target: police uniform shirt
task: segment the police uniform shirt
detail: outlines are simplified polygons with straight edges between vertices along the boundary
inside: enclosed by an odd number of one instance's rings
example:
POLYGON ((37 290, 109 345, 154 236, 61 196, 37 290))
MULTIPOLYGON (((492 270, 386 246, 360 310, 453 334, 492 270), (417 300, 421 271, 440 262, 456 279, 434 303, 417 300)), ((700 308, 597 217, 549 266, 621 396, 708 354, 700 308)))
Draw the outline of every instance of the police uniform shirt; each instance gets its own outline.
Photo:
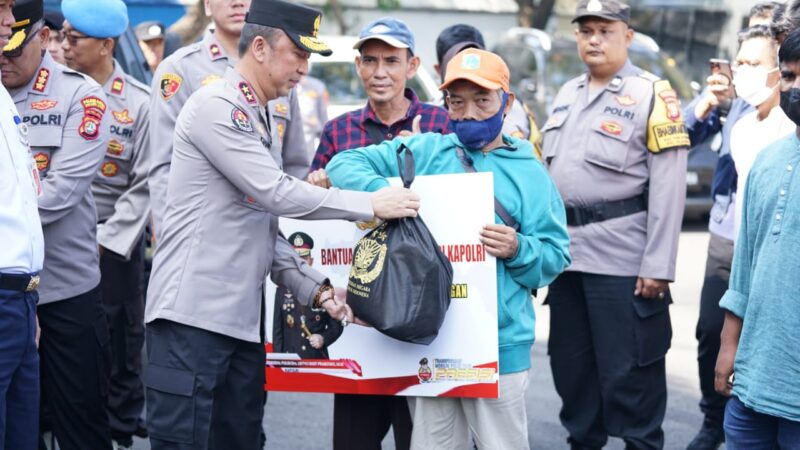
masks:
MULTIPOLYGON (((228 55, 213 33, 208 32, 201 41, 182 48, 162 61, 154 74, 150 107, 150 168, 148 181, 151 200, 152 214, 157 237, 161 221, 165 213, 164 208, 166 199, 171 157, 173 149, 173 135, 178 114, 190 96, 204 86, 221 79, 227 67, 232 66, 238 61, 235 55, 228 55)), ((269 108, 276 120, 273 129, 275 149, 283 154, 285 172, 296 177, 306 177, 311 161, 306 148, 298 103, 294 89, 288 97, 281 97, 269 103, 269 108)))
POLYGON ((148 149, 149 143, 149 88, 124 72, 116 61, 114 71, 103 87, 108 103, 108 128, 104 130, 107 140, 105 156, 92 186, 92 190, 97 206, 98 221, 104 224, 97 231, 97 242, 105 248, 128 259, 142 235, 149 215, 149 199, 147 183, 147 173, 149 169, 148 149))
POLYGON ((41 224, 37 207, 37 197, 39 190, 38 173, 28 143, 28 126, 23 123, 11 98, 5 88, 0 85, 0 199, 0 232, 3 248, 0 252, 0 272, 23 274, 39 272, 42 268, 44 253, 44 244, 41 224))
POLYGON ((634 66, 628 61, 606 88, 597 92, 590 92, 587 73, 570 81, 560 91, 554 101, 550 117, 543 129, 544 136, 543 157, 566 205, 582 207, 634 197, 647 191, 648 211, 576 227, 569 227, 572 264, 568 270, 619 276, 636 276, 655 279, 673 280, 678 242, 684 206, 686 186, 685 179, 688 141, 677 96, 668 83, 634 66))
POLYGON ((100 131, 107 126, 107 102, 100 86, 87 76, 56 63, 47 50, 40 65, 29 85, 9 91, 24 122, 29 128, 28 140, 38 168, 42 186, 42 195, 38 200, 39 211, 45 239, 45 261, 39 288, 40 305, 73 297, 86 292, 97 286, 100 280, 99 261, 96 237, 96 206, 90 188, 106 149, 106 142, 100 131))
POLYGON ((325 278, 302 261, 288 242, 278 235, 278 216, 311 219, 344 218, 357 221, 370 220, 373 215, 369 193, 320 189, 281 171, 280 154, 271 146, 270 119, 258 101, 252 88, 232 67, 225 72, 224 80, 201 89, 189 99, 178 117, 161 240, 156 253, 146 308, 146 323, 161 318, 252 342, 261 342, 259 327, 264 279, 269 272, 276 284, 290 289, 301 303, 308 305, 325 278))

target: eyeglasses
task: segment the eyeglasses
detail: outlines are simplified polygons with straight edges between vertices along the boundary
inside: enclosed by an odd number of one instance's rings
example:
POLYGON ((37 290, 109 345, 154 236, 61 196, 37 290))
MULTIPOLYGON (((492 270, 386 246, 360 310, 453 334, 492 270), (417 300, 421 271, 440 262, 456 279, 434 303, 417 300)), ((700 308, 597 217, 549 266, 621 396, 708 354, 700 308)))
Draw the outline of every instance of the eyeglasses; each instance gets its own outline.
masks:
POLYGON ((64 32, 63 35, 64 39, 68 42, 70 46, 76 46, 80 40, 87 39, 93 39, 93 37, 84 35, 83 36, 77 35, 73 33, 68 32, 64 32))
POLYGON ((31 29, 28 35, 20 45, 16 49, 8 51, 3 51, 2 55, 7 58, 16 58, 22 55, 23 51, 26 46, 44 27, 39 27, 35 30, 31 29))

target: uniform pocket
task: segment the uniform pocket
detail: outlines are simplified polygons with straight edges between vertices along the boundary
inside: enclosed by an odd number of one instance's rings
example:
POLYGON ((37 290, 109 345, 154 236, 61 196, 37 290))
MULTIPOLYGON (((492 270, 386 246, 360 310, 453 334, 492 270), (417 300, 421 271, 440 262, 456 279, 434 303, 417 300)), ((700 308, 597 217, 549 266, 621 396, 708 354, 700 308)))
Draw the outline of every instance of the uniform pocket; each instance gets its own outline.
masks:
POLYGON ((193 395, 195 386, 195 375, 190 371, 148 364, 145 373, 145 385, 149 390, 156 391, 147 393, 148 415, 148 431, 151 436, 160 440, 176 443, 192 444, 194 440, 195 407, 193 395))
POLYGON ((628 145, 634 130, 633 124, 608 116, 600 116, 593 120, 591 128, 594 132, 588 142, 585 152, 585 160, 590 163, 620 172, 625 170, 628 151, 628 145))
POLYGON ((669 304, 673 302, 669 294, 666 299, 649 299, 637 296, 633 300, 633 306, 635 313, 635 319, 634 330, 636 339, 637 361, 640 366, 646 366, 663 358, 666 354, 671 345, 672 330, 669 312, 669 304))

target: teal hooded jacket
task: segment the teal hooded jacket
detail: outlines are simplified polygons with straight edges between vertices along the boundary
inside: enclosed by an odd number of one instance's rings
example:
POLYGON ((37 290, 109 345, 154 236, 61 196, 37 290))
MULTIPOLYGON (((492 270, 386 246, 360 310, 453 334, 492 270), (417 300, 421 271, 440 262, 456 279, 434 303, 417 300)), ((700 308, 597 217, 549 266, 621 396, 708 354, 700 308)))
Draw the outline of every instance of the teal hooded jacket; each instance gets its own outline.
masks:
MULTIPOLYGON (((530 290, 548 286, 571 262, 564 206, 558 191, 541 162, 536 158, 530 142, 503 135, 505 146, 489 152, 464 150, 472 159, 477 172, 493 172, 495 196, 520 225, 517 253, 511 258, 497 261, 497 297, 500 374, 507 374, 528 370, 530 366, 530 353, 535 335, 535 315, 530 290)), ((344 151, 336 155, 325 168, 333 186, 348 190, 373 191, 389 186, 386 177, 399 177, 396 154, 402 143, 413 152, 417 175, 430 175, 466 173, 457 155, 457 147, 465 148, 454 134, 425 133, 396 139, 376 145, 344 151)), ((495 213, 495 224, 503 224, 502 219, 495 213)))

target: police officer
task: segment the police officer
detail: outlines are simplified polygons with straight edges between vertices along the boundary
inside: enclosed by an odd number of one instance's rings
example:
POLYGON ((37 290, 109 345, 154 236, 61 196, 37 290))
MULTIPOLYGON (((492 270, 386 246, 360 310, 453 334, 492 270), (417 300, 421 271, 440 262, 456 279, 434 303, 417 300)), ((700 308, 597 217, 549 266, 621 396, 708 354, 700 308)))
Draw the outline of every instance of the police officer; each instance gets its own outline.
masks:
POLYGON ((549 350, 555 386, 564 403, 560 415, 573 449, 602 448, 609 435, 621 437, 629 449, 662 449, 665 440, 661 426, 666 408, 665 356, 671 341, 669 282, 674 279, 676 255, 685 197, 685 176, 688 140, 677 95, 668 83, 632 65, 627 57, 627 48, 634 36, 628 25, 630 8, 616 0, 581 0, 575 16, 578 51, 589 71, 565 84, 555 99, 550 116, 544 127, 543 157, 566 205, 573 263, 550 287, 548 301, 551 311, 549 350))
POLYGON ((301 81, 297 89, 297 93, 307 147, 309 152, 309 160, 313 159, 325 124, 328 120, 328 114, 327 110, 329 103, 329 94, 325 85, 320 79, 306 75, 301 81))
MULTIPOLYGON (((38 203, 45 241, 45 260, 39 290, 38 318, 42 331, 40 345, 42 392, 52 413, 53 431, 62 449, 102 449, 111 447, 107 415, 105 409, 108 384, 108 328, 101 300, 99 260, 96 236, 96 209, 90 186, 101 164, 106 147, 101 131, 106 125, 108 104, 101 88, 93 79, 54 62, 47 49, 50 31, 43 23, 42 0, 21 0, 15 6, 21 38, 11 40, 0 58, 3 85, 8 89, 29 131, 28 139, 41 177, 42 193, 38 203)), ((113 21, 105 20, 98 25, 109 27, 117 26, 113 21)))
POLYGON ((322 17, 320 11, 278 0, 253 2, 242 32, 239 63, 225 72, 223 79, 196 92, 186 103, 176 123, 173 156, 160 243, 156 251, 145 314, 148 367, 146 373, 148 428, 152 449, 256 448, 263 413, 264 351, 260 322, 263 303, 262 291, 265 275, 291 290, 299 303, 324 309, 344 326, 352 320, 352 311, 335 297, 328 281, 302 261, 286 240, 278 236, 278 216, 318 219, 370 220, 374 216, 389 218, 416 215, 420 199, 408 189, 388 188, 372 193, 321 189, 284 173, 281 169, 281 154, 272 144, 274 120, 265 108, 267 101, 286 95, 307 72, 309 53, 331 54, 329 47, 315 37, 322 17))
POLYGON ((149 169, 148 152, 148 124, 149 88, 124 72, 113 56, 116 38, 128 27, 127 8, 121 0, 71 0, 63 3, 65 41, 63 45, 67 65, 72 69, 87 74, 102 86, 107 98, 109 128, 100 131, 106 140, 105 155, 92 185, 92 190, 97 206, 98 231, 97 240, 99 246, 102 296, 109 325, 111 341, 111 363, 108 411, 112 438, 121 446, 130 448, 144 405, 144 390, 141 378, 141 352, 144 342, 144 285, 143 234, 149 211, 149 201, 146 177, 149 169), (115 26, 110 28, 103 23, 111 21, 115 26))
MULTIPOLYGON (((315 308, 301 305, 296 301, 292 292, 283 287, 277 287, 273 315, 273 351, 284 353, 297 353, 301 358, 322 359, 329 359, 327 347, 335 342, 343 332, 343 326, 331 317, 324 308, 315 308)), ((307 233, 297 232, 289 236, 287 240, 298 254, 309 266, 313 266, 313 258, 310 254, 315 242, 307 233)))
MULTIPOLYGON (((0 233, 4 247, 0 254, 0 416, 0 448, 27 450, 34 450, 38 447, 39 401, 39 359, 36 347, 36 313, 38 273, 42 268, 44 247, 41 224, 37 208, 37 197, 41 189, 33 156, 28 146, 27 125, 23 124, 12 99, 4 87, 0 87, 0 181, 0 233)), ((0 49, 4 48, 12 36, 12 26, 19 34, 21 25, 15 24, 11 0, 0 0, 0 49)))
MULTIPOLYGON (((211 16, 216 31, 206 33, 202 40, 179 50, 161 62, 153 78, 151 105, 151 166, 148 182, 150 186, 153 218, 156 238, 160 234, 159 227, 165 213, 164 208, 172 151, 172 136, 179 112, 193 92, 223 76, 226 68, 234 65, 238 59, 237 48, 245 16, 251 0, 207 0, 206 11, 211 16)), ((289 93, 268 103, 270 111, 275 120, 272 130, 275 149, 283 155, 284 169, 288 174, 302 178, 307 174, 311 160, 307 149, 296 92, 293 88, 289 93)))

